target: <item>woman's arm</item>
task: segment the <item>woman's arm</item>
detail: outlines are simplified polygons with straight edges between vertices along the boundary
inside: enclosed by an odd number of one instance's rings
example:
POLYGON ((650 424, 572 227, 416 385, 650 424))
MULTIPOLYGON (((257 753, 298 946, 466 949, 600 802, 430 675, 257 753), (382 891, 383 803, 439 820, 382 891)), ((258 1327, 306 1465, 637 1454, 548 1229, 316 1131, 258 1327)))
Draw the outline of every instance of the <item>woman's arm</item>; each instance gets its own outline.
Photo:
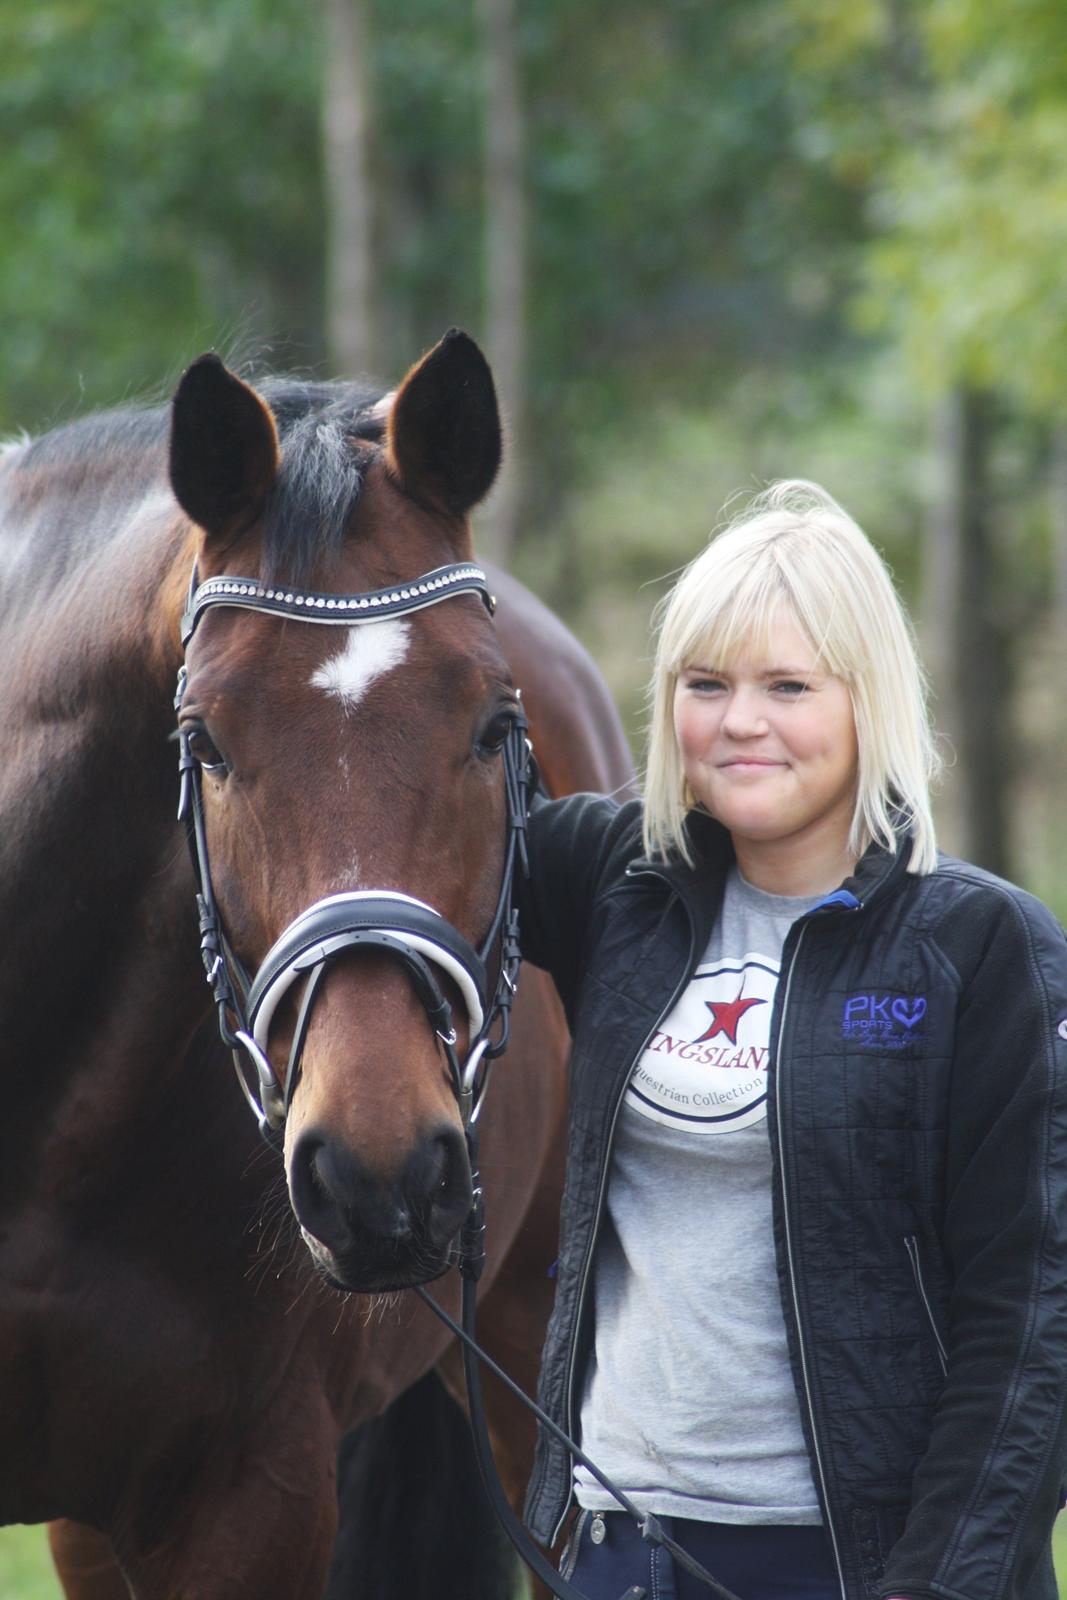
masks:
POLYGON ((555 801, 536 798, 531 808, 528 833, 530 878, 516 877, 516 891, 520 915, 520 935, 524 958, 549 970, 568 1008, 579 978, 591 908, 602 886, 624 871, 626 861, 641 852, 641 805, 635 801, 623 805, 599 795, 582 794, 555 801))

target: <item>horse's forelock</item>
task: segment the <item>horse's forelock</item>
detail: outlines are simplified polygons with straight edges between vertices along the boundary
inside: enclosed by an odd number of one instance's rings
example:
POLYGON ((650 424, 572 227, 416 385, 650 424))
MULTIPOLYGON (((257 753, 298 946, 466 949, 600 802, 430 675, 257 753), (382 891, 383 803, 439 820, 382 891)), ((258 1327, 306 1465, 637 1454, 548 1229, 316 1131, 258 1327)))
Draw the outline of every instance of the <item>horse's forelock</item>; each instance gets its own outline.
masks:
POLYGON ((268 498, 264 516, 261 574, 267 580, 283 579, 294 584, 307 584, 314 567, 340 546, 351 512, 363 486, 365 458, 359 444, 375 442, 381 437, 382 421, 373 409, 377 395, 349 390, 340 395, 328 386, 311 386, 303 392, 304 410, 298 410, 299 398, 290 391, 265 395, 281 428, 282 457, 280 471, 268 498))

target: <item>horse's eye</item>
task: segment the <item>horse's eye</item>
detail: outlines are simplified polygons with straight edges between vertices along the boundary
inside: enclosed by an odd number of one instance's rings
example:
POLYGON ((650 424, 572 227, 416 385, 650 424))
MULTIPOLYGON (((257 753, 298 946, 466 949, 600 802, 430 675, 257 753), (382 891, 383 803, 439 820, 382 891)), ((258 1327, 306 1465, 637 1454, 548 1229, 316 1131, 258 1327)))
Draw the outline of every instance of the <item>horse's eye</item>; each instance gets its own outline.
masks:
POLYGON ((202 725, 197 724, 187 728, 186 737, 190 752, 203 770, 212 773, 218 773, 227 771, 227 763, 202 725))
POLYGON ((514 724, 514 711, 509 708, 496 712, 484 728, 477 741, 478 753, 487 756, 499 754, 505 745, 514 724))

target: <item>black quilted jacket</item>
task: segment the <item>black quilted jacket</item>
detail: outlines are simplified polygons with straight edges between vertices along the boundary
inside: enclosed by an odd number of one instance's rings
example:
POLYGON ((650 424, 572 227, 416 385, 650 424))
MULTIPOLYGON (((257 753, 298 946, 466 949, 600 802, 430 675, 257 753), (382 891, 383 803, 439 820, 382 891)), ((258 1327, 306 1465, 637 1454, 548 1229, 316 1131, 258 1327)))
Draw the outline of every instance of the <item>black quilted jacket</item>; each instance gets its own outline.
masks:
MULTIPOLYGON (((973 867, 945 857, 931 876, 908 875, 902 856, 871 849, 843 888, 793 926, 786 944, 772 1026, 768 1124, 774 1159, 774 1221, 782 1306, 812 1466, 847 1600, 896 1595, 964 1600, 1055 1600, 1050 1543, 1067 1453, 1067 946, 1057 922, 1028 894, 973 867)), ((532 877, 523 894, 523 940, 526 956, 553 974, 574 1034, 568 1162, 556 1304, 546 1343, 539 1396, 553 1418, 574 1428, 591 1336, 591 1270, 619 1104, 632 1064, 702 956, 721 897, 729 838, 710 818, 690 819, 699 870, 642 859, 639 807, 583 796, 538 806, 531 822, 532 877)), ((535 1535, 551 1540, 571 1499, 571 1463, 562 1449, 543 1436, 526 1507, 535 1535)))

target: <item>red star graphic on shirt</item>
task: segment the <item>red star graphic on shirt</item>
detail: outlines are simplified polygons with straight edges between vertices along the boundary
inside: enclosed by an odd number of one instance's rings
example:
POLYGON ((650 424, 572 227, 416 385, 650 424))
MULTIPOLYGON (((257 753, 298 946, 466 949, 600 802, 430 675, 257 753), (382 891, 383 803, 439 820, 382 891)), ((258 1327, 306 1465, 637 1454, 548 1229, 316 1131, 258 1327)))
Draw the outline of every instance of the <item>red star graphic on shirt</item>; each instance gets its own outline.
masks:
POLYGON ((697 1043, 712 1039, 720 1032, 726 1035, 731 1043, 737 1044, 737 1028, 741 1018, 750 1007, 766 1003, 765 999, 757 998, 744 999, 740 997, 732 1001, 714 1001, 705 1003, 712 1016, 711 1024, 705 1033, 693 1042, 697 1043))

